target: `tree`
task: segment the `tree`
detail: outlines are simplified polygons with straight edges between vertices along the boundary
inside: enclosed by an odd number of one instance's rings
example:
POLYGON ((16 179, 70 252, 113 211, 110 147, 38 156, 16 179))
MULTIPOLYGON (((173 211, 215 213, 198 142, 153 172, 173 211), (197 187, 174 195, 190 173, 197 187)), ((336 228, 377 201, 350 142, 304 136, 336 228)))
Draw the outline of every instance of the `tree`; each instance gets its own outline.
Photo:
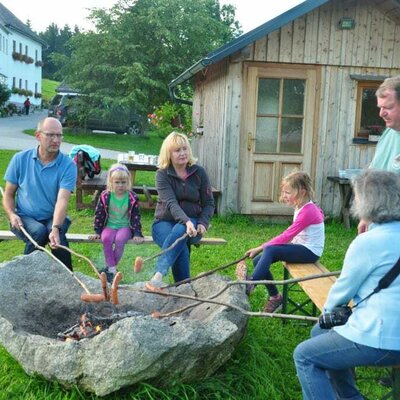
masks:
POLYGON ((88 94, 88 101, 124 104, 135 107, 137 111, 148 114, 152 106, 157 106, 168 100, 168 83, 185 69, 214 49, 230 40, 240 33, 240 27, 235 18, 235 12, 232 6, 220 6, 219 0, 122 0, 109 10, 101 9, 92 10, 91 16, 97 31, 74 35, 68 43, 71 47, 71 57, 62 70, 68 83, 88 94))
POLYGON ((6 84, 0 82, 0 107, 4 105, 9 99, 11 95, 11 91, 7 86, 6 84))
POLYGON ((70 58, 71 51, 67 44, 71 37, 80 33, 79 29, 76 25, 73 32, 67 24, 62 29, 53 23, 46 28, 45 32, 41 32, 37 35, 46 42, 47 46, 42 53, 42 60, 44 63, 42 70, 43 78, 54 79, 60 78, 57 74, 61 65, 60 62, 61 59, 65 61, 62 57, 70 58), (53 60, 54 56, 57 61, 57 65, 53 60))

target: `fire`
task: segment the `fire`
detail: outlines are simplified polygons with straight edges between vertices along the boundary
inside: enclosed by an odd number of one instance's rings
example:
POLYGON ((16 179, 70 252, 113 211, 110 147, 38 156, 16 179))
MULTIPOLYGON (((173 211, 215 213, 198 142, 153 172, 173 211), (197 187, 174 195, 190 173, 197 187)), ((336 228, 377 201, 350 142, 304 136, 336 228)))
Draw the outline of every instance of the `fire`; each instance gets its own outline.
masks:
POLYGON ((58 338, 66 342, 75 341, 81 340, 81 339, 93 337, 103 331, 103 328, 101 324, 94 324, 90 319, 88 314, 85 313, 80 316, 80 322, 72 327, 66 331, 62 333, 58 334, 58 338))
POLYGON ((87 338, 90 338, 97 335, 106 329, 113 324, 113 323, 125 318, 132 317, 143 316, 143 313, 135 311, 128 311, 124 313, 114 313, 108 316, 97 316, 89 313, 85 313, 81 315, 79 319, 79 323, 75 324, 70 328, 63 332, 58 334, 57 337, 59 340, 67 342, 76 341, 87 338))

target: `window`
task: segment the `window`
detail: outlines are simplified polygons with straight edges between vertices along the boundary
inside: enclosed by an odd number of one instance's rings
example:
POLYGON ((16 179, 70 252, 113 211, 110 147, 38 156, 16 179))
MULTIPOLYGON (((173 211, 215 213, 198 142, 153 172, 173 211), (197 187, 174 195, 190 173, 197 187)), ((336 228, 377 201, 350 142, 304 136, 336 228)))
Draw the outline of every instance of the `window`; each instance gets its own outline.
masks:
POLYGON ((25 55, 28 55, 28 47, 29 46, 25 45, 25 55))
POLYGON ((356 110, 355 133, 354 138, 363 138, 367 139, 370 133, 381 133, 385 127, 385 123, 379 116, 379 110, 377 106, 377 101, 375 93, 382 81, 365 81, 359 80, 357 87, 357 105, 356 110))
POLYGON ((13 52, 16 52, 16 42, 17 41, 13 40, 13 52))
POLYGON ((19 43, 19 53, 22 54, 22 43, 19 43))
POLYGON ((302 149, 305 89, 306 81, 302 79, 270 78, 260 78, 258 82, 258 92, 256 121, 255 150, 256 153, 301 153, 302 149))

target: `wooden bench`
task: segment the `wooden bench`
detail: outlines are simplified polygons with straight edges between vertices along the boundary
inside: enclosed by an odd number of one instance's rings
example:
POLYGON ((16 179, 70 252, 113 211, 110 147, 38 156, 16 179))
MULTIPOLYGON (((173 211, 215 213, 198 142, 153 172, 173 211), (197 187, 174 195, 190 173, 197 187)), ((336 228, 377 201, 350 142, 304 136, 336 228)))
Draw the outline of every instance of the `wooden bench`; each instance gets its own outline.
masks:
MULTIPOLYGON (((67 238, 69 242, 74 243, 101 243, 101 239, 94 239, 96 240, 89 239, 90 234, 67 233, 67 238)), ((203 237, 198 244, 201 245, 226 245, 227 241, 225 239, 221 238, 203 237)), ((0 230, 0 242, 6 240, 20 240, 10 231, 4 230, 0 230)), ((143 243, 148 244, 155 244, 151 236, 145 236, 143 243)), ((131 244, 136 244, 132 239, 127 242, 131 244)))
MULTIPOLYGON (((336 279, 337 278, 333 276, 309 280, 283 286, 283 301, 282 312, 292 314, 300 310, 303 314, 316 316, 318 310, 322 311, 329 291, 336 279), (300 303, 290 298, 289 293, 299 292, 303 291, 307 294, 308 298, 300 303), (312 309, 311 314, 305 307, 312 302, 312 309), (290 304, 293 308, 289 310, 287 309, 290 304)), ((296 279, 312 275, 321 274, 329 272, 321 263, 317 262, 315 263, 304 263, 300 264, 290 263, 284 263, 284 279, 286 280, 291 277, 296 279)))
MULTIPOLYGON (((99 175, 92 178, 87 178, 83 179, 78 175, 76 190, 76 210, 89 209, 94 209, 102 191, 106 189, 107 171, 102 171, 99 175), (92 196, 90 202, 84 202, 84 194, 91 194, 92 196)), ((148 209, 154 209, 156 205, 156 202, 152 196, 158 197, 157 188, 144 185, 134 185, 131 190, 140 195, 143 194, 145 198, 144 200, 139 202, 141 208, 148 209)), ((217 208, 218 199, 221 193, 218 189, 212 188, 215 204, 217 208)))
MULTIPOLYGON (((316 316, 318 310, 322 312, 330 289, 336 280, 336 277, 330 276, 331 277, 318 278, 299 282, 294 284, 284 285, 283 290, 283 300, 282 313, 292 314, 300 310, 303 314, 316 316), (301 302, 295 301, 289 297, 289 292, 299 292, 300 290, 304 291, 309 298, 301 302), (312 309, 311 313, 305 308, 311 301, 312 309), (293 308, 288 310, 290 304, 293 308), (296 288, 297 284, 301 289, 296 288)), ((301 264, 289 263, 284 263, 284 279, 295 278, 302 278, 307 276, 321 274, 329 272, 320 262, 314 263, 305 263, 301 264)), ((400 366, 391 366, 392 390, 384 396, 381 400, 390 400, 388 399, 400 400, 400 366)))

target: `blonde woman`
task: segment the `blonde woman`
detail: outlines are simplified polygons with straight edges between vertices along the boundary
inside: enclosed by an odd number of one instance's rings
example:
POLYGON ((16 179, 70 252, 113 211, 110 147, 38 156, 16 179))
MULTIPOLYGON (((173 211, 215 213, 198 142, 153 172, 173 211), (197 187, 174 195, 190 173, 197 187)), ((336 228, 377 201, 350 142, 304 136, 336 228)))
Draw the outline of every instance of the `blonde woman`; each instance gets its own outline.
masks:
POLYGON ((167 248, 186 233, 188 237, 180 242, 171 250, 159 257, 156 266, 156 270, 151 283, 156 285, 161 283, 171 267, 174 281, 177 282, 190 277, 190 257, 188 245, 197 243, 206 232, 211 218, 214 212, 214 203, 211 186, 206 172, 201 166, 197 165, 188 140, 186 136, 177 132, 172 132, 165 139, 160 149, 159 162, 159 168, 156 175, 156 186, 158 193, 158 201, 155 212, 155 218, 152 228, 152 236, 155 242, 163 249, 167 248))

